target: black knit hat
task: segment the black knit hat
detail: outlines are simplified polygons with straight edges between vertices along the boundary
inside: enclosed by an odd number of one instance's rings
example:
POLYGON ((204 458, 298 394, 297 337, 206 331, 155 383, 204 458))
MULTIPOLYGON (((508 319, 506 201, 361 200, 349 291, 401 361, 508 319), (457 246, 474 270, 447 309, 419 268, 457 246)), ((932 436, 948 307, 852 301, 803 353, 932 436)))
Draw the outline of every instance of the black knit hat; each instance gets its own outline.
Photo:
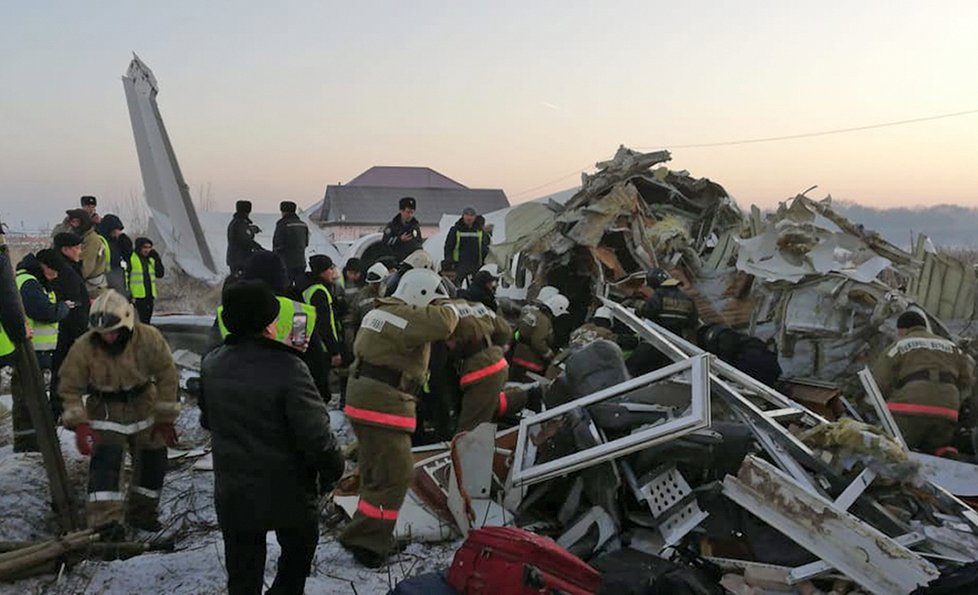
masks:
POLYGON ((252 202, 244 200, 240 200, 235 202, 235 212, 238 213, 249 214, 252 210, 252 202))
POLYGON ((80 197, 80 204, 83 206, 97 206, 97 201, 96 196, 86 195, 80 197))
POLYGON ((253 254, 246 260, 243 272, 243 279, 264 281, 277 294, 283 294, 288 288, 290 283, 286 267, 282 258, 272 252, 263 250, 253 254))
POLYGON ((35 258, 39 263, 43 264, 52 269, 56 270, 60 268, 61 264, 55 250, 51 249, 42 249, 35 254, 35 258))
POLYGON ((399 200, 399 210, 409 209, 416 210, 417 206, 416 198, 410 197, 404 197, 399 200))
POLYGON ((232 334, 243 335, 255 335, 261 333, 279 314, 279 303, 271 289, 264 282, 257 280, 244 280, 230 285, 224 292, 222 299, 223 310, 222 317, 224 324, 232 334))
POLYGON ((59 249, 65 247, 70 247, 80 245, 82 242, 81 238, 76 234, 72 232, 62 232, 55 235, 53 239, 53 244, 55 249, 59 249))
POLYGON ((334 267, 334 263, 330 257, 325 255, 318 254, 310 257, 309 262, 310 269, 313 275, 316 276, 325 271, 334 267))
POLYGON ((282 201, 280 204, 280 212, 287 213, 296 213, 297 207, 296 203, 291 201, 282 201))

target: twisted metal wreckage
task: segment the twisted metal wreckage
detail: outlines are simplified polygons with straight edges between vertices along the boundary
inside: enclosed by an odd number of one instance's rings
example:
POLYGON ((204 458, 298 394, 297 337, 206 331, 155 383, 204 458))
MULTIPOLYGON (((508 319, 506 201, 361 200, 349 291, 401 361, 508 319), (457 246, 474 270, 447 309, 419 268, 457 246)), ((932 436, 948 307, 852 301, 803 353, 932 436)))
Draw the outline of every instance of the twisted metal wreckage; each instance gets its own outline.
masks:
MULTIPOLYGON (((439 541, 482 525, 514 524, 556 537, 557 543, 600 568, 604 557, 626 550, 652 556, 675 554, 711 563, 717 582, 783 589, 822 579, 849 580, 870 593, 907 593, 978 559, 978 514, 941 484, 963 496, 978 496, 977 467, 907 451, 865 364, 895 336, 894 319, 909 307, 921 310, 938 333, 963 328, 973 313, 976 279, 969 266, 931 251, 923 238, 910 254, 833 212, 829 200, 817 202, 799 194, 764 220, 756 207, 745 217, 719 184, 656 166, 670 159, 667 151, 644 154, 621 148, 564 206, 550 204, 550 215, 520 224, 534 232, 492 246, 493 257, 507 273, 509 283, 534 289, 550 283, 573 297, 572 325, 581 323, 593 306, 607 305, 619 322, 674 363, 637 378, 628 378, 618 345, 597 340, 565 359, 563 395, 546 399, 547 409, 500 433, 489 423, 448 443, 417 448, 416 480, 397 524, 400 539, 439 541), (669 268, 696 301, 703 320, 741 327, 776 344, 792 399, 624 307, 640 287, 646 271, 656 266, 669 268), (603 358, 600 373, 589 375, 587 362, 603 358)), ((337 492, 336 503, 353 514, 356 478, 337 492)))

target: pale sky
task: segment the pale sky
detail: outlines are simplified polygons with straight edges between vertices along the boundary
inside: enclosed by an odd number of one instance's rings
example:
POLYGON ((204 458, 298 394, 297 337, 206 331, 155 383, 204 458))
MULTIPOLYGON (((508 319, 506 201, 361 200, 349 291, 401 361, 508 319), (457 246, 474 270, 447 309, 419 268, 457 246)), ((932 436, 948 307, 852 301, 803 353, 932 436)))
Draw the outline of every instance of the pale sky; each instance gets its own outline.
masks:
MULTIPOLYGON (((308 206, 320 199, 327 184, 347 181, 372 165, 427 165, 471 187, 503 188, 514 203, 574 185, 582 168, 611 156, 619 145, 652 148, 805 133, 978 109, 978 2, 694 2, 458 1, 367 2, 169 1, 164 3, 80 2, 6 2, 0 26, 0 214, 14 229, 56 222, 81 194, 97 194, 104 213, 140 195, 142 185, 121 81, 133 50, 152 68, 160 84, 159 106, 193 195, 206 186, 218 209, 230 211, 235 199, 251 198, 259 211, 274 211, 283 198, 308 206)), ((741 205, 770 206, 816 183, 816 193, 876 206, 952 203, 978 206, 978 114, 834 136, 748 145, 674 150, 671 166, 722 183, 741 205)))

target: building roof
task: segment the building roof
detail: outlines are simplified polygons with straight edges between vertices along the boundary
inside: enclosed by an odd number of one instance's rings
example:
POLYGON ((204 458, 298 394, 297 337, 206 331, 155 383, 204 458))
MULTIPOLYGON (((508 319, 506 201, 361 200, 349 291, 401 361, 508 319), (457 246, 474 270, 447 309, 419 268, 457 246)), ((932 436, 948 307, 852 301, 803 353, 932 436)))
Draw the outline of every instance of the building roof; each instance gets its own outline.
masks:
POLYGON ((434 188, 389 187, 379 186, 329 185, 326 191, 324 199, 306 211, 311 220, 327 223, 338 223, 381 226, 390 221, 397 212, 399 199, 406 196, 413 196, 418 202, 416 217, 422 225, 438 225, 443 214, 459 214, 467 206, 472 206, 481 214, 509 207, 509 202, 504 192, 498 189, 434 188))
POLYGON ((348 182, 347 186, 397 187, 402 188, 428 188, 467 189, 465 186, 428 167, 387 166, 373 166, 348 182))

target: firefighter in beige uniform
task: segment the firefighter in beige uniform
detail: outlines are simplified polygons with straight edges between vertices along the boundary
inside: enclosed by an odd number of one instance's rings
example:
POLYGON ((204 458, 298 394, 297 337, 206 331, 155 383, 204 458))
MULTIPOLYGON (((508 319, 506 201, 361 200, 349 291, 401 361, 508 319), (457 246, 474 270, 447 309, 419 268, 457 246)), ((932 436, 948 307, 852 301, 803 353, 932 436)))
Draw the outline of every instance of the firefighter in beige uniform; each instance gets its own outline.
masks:
POLYGON ((887 406, 910 449, 940 455, 953 450, 950 446, 957 424, 962 392, 967 394, 974 382, 974 369, 972 360, 951 341, 927 331, 925 319, 917 312, 906 312, 898 318, 897 327, 900 338, 885 349, 871 369, 878 385, 887 400, 887 406))
POLYGON ((547 295, 538 305, 530 305, 523 308, 517 330, 517 340, 512 359, 512 381, 523 382, 528 380, 527 371, 543 375, 554 356, 553 345, 554 339, 553 320, 568 313, 569 300, 558 292, 547 295))
POLYGON ((340 537, 340 542, 363 566, 378 567, 385 563, 391 551, 393 531, 400 508, 414 476, 414 462, 411 452, 411 437, 416 425, 415 411, 417 390, 424 381, 430 354, 430 342, 448 339, 458 323, 458 314, 448 306, 430 305, 433 300, 448 297, 437 274, 430 270, 414 269, 405 273, 392 297, 377 299, 377 307, 365 314, 354 343, 355 360, 351 368, 344 411, 357 437, 359 446, 360 498, 357 512, 340 537))
POLYGON ((79 338, 71 348, 60 370, 60 392, 64 406, 63 419, 65 426, 74 430, 79 453, 91 456, 89 470, 87 515, 90 528, 112 522, 146 530, 159 530, 158 503, 166 469, 167 455, 166 446, 176 444, 176 433, 173 424, 179 412, 177 396, 177 372, 167 343, 156 328, 136 321, 133 307, 124 297, 113 290, 108 290, 95 301, 90 312, 90 330, 79 338), (122 470, 127 447, 133 460, 133 471, 127 498, 121 487, 122 470))

